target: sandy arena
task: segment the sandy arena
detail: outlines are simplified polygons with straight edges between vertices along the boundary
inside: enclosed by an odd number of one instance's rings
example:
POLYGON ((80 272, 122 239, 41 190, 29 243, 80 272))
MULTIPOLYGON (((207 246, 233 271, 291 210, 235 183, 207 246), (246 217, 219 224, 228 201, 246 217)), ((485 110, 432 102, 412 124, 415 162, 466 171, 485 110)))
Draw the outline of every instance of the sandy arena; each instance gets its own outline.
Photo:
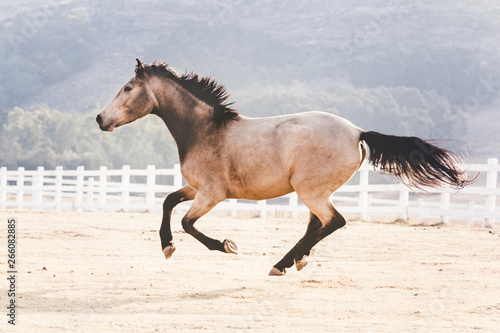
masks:
POLYGON ((346 228, 339 230, 314 247, 308 266, 298 273, 293 267, 282 277, 268 277, 269 270, 295 244, 305 231, 306 220, 215 217, 203 217, 196 225, 202 232, 219 239, 230 238, 238 244, 240 252, 237 256, 211 251, 182 231, 179 215, 173 218, 174 239, 177 249, 171 259, 165 260, 161 251, 158 231, 162 215, 146 213, 99 213, 0 211, 2 227, 0 266, 5 277, 7 269, 7 218, 17 217, 18 258, 16 327, 7 324, 7 280, 3 278, 1 332, 179 332, 190 331, 225 332, 237 331, 290 332, 500 332, 500 227, 494 229, 443 226, 437 227, 355 222, 349 221, 346 228))

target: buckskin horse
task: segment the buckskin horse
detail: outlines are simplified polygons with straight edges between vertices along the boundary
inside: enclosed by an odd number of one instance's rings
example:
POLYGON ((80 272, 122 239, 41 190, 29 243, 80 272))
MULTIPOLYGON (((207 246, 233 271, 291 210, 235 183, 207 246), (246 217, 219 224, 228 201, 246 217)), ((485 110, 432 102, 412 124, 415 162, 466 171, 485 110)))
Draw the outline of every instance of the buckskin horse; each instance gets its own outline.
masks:
POLYGON ((234 253, 239 250, 232 240, 219 241, 203 234, 194 225, 197 220, 226 198, 261 200, 278 197, 295 191, 300 199, 310 209, 310 218, 305 234, 298 242, 270 271, 269 275, 284 275, 285 269, 295 265, 298 271, 305 266, 312 247, 325 237, 346 224, 346 220, 334 207, 329 198, 339 188, 349 180, 358 169, 367 155, 367 145, 370 153, 368 159, 376 167, 384 172, 395 176, 411 188, 434 187, 448 185, 461 188, 473 181, 459 165, 462 161, 456 154, 418 138, 387 135, 372 131, 365 131, 343 118, 323 112, 309 112, 263 118, 252 118, 241 115, 227 101, 228 95, 224 87, 209 77, 200 77, 195 73, 179 74, 165 63, 156 61, 148 66, 137 59, 134 77, 123 86, 115 97, 96 118, 101 130, 111 132, 118 127, 150 114, 158 115, 167 126, 177 145, 182 174, 188 184, 167 196, 163 205, 163 215, 160 231, 161 244, 164 255, 168 260, 175 250, 171 229, 171 212, 179 202, 194 200, 181 222, 183 229, 211 250, 234 253))

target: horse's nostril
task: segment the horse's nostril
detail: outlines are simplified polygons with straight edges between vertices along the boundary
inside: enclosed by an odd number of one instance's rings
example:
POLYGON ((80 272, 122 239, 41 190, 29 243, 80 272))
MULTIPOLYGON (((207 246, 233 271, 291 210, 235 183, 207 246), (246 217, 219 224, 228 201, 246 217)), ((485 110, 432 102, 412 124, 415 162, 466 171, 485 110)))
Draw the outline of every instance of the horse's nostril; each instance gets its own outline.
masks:
POLYGON ((102 123, 102 117, 99 115, 101 114, 97 115, 96 120, 97 122, 101 127, 102 123))

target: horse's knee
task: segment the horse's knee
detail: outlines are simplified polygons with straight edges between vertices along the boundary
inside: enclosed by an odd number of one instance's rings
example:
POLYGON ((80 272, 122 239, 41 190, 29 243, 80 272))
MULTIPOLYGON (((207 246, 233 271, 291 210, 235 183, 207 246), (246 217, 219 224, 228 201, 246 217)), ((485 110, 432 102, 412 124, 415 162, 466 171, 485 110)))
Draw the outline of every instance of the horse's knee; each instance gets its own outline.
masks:
POLYGON ((179 203, 179 199, 178 195, 174 192, 174 193, 169 194, 164 201, 163 206, 164 210, 169 210, 179 203))

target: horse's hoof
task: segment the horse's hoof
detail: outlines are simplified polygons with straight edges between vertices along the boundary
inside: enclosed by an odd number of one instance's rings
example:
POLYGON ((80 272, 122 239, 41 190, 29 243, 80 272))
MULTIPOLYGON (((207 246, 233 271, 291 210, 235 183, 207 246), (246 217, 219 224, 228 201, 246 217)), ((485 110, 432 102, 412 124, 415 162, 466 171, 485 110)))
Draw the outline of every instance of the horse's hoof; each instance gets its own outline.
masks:
POLYGON ((308 257, 304 255, 302 258, 302 259, 295 261, 295 265, 298 272, 299 271, 305 267, 308 263, 308 257))
POLYGON ((237 254, 238 252, 238 248, 236 244, 231 240, 225 239, 223 243, 224 251, 225 249, 226 253, 233 253, 237 254))
POLYGON ((164 253, 166 259, 169 259, 171 257, 175 250, 175 246, 173 244, 169 244, 171 245, 167 245, 163 250, 163 254, 164 253))
POLYGON ((275 267, 273 267, 269 273, 269 276, 281 276, 285 275, 286 271, 284 268, 283 271, 281 271, 275 267))

